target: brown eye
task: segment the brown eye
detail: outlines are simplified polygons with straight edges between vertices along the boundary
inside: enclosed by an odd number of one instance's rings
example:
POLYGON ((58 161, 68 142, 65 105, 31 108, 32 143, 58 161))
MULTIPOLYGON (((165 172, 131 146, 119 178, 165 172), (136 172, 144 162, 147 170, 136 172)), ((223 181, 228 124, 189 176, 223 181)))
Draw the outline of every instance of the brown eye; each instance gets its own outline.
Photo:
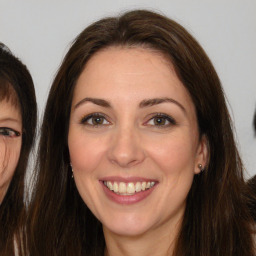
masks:
POLYGON ((20 136, 20 132, 18 132, 10 128, 6 127, 0 127, 0 136, 10 137, 11 138, 20 136))
POLYGON ((176 123, 176 121, 171 117, 167 115, 163 114, 158 114, 156 115, 147 122, 147 126, 148 125, 161 128, 169 127, 169 126, 177 124, 176 123))
POLYGON ((85 117, 81 120, 81 124, 82 124, 95 127, 107 125, 111 124, 110 123, 106 118, 105 116, 101 114, 96 113, 85 117))
POLYGON ((100 125, 104 123, 104 118, 102 117, 92 117, 91 120, 92 124, 95 125, 100 125))
POLYGON ((154 124, 154 125, 161 126, 166 125, 167 121, 166 118, 160 117, 155 117, 157 118, 153 118, 154 124))

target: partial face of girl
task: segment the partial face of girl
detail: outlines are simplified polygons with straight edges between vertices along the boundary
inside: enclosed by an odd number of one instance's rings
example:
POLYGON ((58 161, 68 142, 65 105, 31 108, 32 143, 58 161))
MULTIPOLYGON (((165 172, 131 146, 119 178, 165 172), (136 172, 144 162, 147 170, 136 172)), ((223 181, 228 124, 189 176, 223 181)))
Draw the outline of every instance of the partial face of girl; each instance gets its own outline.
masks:
POLYGON ((74 92, 70 120, 68 142, 75 183, 82 198, 86 204, 94 214, 102 223, 105 234, 109 232, 113 234, 132 236, 144 234, 156 230, 161 230, 166 233, 178 225, 183 216, 187 195, 191 187, 194 175, 200 172, 198 164, 205 165, 207 150, 205 140, 199 138, 196 114, 194 105, 187 91, 177 76, 170 62, 159 53, 152 50, 140 48, 125 48, 111 47, 96 53, 88 62, 77 82, 74 92))
POLYGON ((10 183, 16 168, 19 159, 22 141, 21 137, 22 127, 22 121, 20 111, 17 106, 16 108, 11 101, 4 100, 0 102, 0 203, 2 202, 10 183))

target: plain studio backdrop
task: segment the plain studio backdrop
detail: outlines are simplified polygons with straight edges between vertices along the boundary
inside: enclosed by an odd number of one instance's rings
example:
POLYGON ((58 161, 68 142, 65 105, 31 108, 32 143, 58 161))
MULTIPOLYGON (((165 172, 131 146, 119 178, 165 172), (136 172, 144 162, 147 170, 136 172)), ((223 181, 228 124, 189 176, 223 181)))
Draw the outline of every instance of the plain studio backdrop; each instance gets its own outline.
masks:
POLYGON ((142 8, 160 12, 175 20, 185 27, 199 42, 203 47, 212 61, 222 82, 228 101, 229 108, 234 122, 236 137, 243 160, 249 176, 256 174, 256 138, 253 133, 252 122, 253 116, 256 106, 256 6, 256 0, 136 0, 95 0, 91 1, 85 0, 21 0, 0 0, 0 40, 4 43, 26 64, 32 75, 35 84, 40 116, 41 117, 51 83, 58 68, 73 39, 87 26, 101 17, 116 15, 128 10, 142 8))

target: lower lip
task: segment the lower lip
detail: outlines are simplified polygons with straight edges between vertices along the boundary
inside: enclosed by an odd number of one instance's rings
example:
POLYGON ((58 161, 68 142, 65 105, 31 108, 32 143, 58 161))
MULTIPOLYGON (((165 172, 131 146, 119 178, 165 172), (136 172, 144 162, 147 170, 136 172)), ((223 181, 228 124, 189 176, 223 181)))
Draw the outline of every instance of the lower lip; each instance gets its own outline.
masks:
POLYGON ((107 188, 103 183, 104 182, 99 182, 102 184, 103 188, 103 190, 108 198, 113 201, 119 204, 128 205, 137 203, 145 199, 152 193, 155 188, 156 185, 151 188, 144 191, 138 192, 133 195, 123 195, 117 194, 107 188))

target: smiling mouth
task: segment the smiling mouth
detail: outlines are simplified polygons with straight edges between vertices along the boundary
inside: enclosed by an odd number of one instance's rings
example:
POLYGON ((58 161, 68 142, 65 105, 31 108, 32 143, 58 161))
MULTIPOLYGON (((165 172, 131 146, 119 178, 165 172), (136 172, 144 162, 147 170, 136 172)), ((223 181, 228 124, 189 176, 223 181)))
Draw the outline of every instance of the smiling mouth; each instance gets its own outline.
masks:
POLYGON ((116 194, 121 195, 133 195, 139 192, 148 190, 155 186, 156 185, 156 181, 140 182, 139 181, 134 183, 135 182, 124 183, 126 182, 119 182, 113 181, 115 182, 109 181, 104 181, 103 183, 108 189, 112 191, 116 194))

